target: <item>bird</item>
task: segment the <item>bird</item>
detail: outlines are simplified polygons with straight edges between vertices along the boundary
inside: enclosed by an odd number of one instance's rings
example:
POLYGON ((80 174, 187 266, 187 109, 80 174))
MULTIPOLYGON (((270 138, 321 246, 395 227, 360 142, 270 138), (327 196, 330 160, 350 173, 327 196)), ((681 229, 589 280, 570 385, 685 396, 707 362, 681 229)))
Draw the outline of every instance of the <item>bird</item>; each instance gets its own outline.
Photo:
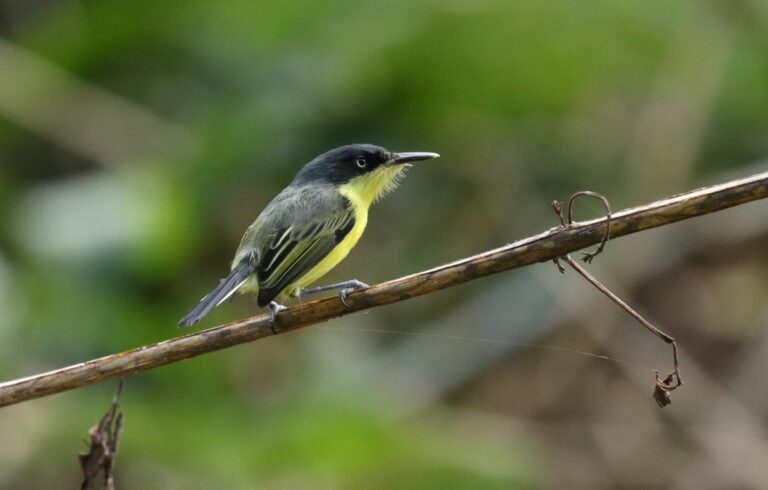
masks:
POLYGON ((431 152, 392 152, 374 144, 352 144, 335 148, 318 156, 303 166, 293 179, 263 210, 245 232, 232 262, 229 274, 188 313, 177 323, 181 327, 192 326, 236 292, 255 294, 260 307, 268 306, 274 331, 278 312, 285 309, 284 301, 323 291, 339 290, 340 301, 346 305, 346 297, 351 291, 368 287, 364 282, 355 279, 322 286, 308 287, 338 265, 358 242, 367 225, 369 207, 398 186, 406 169, 416 162, 439 158, 439 154, 431 152))

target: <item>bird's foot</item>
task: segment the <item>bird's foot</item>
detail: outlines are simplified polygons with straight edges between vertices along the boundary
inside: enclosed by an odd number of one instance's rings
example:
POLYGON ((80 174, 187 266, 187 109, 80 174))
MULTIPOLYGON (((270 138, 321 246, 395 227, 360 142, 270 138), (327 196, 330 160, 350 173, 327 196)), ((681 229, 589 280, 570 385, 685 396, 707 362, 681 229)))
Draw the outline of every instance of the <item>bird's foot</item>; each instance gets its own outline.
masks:
POLYGON ((268 308, 270 312, 270 324, 273 334, 278 334, 280 331, 278 324, 277 314, 281 311, 285 310, 288 308, 274 301, 273 301, 269 303, 268 308))
POLYGON ((359 280, 354 279, 328 285, 302 289, 298 290, 295 294, 296 297, 300 297, 306 295, 331 290, 340 290, 339 295, 341 301, 344 306, 349 307, 347 300, 347 295, 351 292, 369 287, 369 285, 359 280))
POLYGON ((347 298, 348 294, 357 290, 367 288, 369 287, 369 285, 361 281, 355 279, 346 282, 342 288, 339 293, 339 297, 341 302, 345 307, 349 308, 350 306, 347 302, 347 298))

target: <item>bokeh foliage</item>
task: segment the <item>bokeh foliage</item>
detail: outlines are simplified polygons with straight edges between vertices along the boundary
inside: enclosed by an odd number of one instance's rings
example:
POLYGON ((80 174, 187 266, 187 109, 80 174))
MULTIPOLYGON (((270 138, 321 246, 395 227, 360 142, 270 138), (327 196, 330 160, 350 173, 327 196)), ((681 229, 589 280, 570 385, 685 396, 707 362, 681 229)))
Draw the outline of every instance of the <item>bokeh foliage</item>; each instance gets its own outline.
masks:
MULTIPOLYGON (((760 2, 488 0, 376 1, 40 1, 6 0, 0 6, 0 379, 10 379, 178 335, 174 322, 223 275, 244 228, 305 161, 328 148, 351 142, 374 142, 396 150, 441 152, 443 159, 413 168, 401 189, 376 207, 362 244, 327 280, 356 277, 372 284, 502 244, 555 225, 548 202, 585 187, 606 193, 616 208, 643 203, 743 169, 766 153, 768 125, 768 12, 760 2)), ((647 378, 648 369, 619 374, 621 367, 505 343, 556 343, 628 357, 626 349, 584 335, 586 317, 626 325, 600 308, 577 312, 536 274, 560 281, 553 268, 485 280, 322 327, 195 359, 128 379, 124 395, 125 435, 117 465, 119 488, 527 488, 567 482, 587 487, 675 482, 671 467, 655 475, 640 470, 657 462, 651 449, 617 463, 601 443, 568 423, 592 425, 602 412, 590 391, 577 390, 555 367, 594 378, 602 390, 615 389, 611 414, 640 412, 649 425, 662 420, 643 391, 626 378, 647 378), (580 459, 592 449, 603 459, 580 459), (431 339, 408 334, 437 331, 431 339)), ((724 344, 743 351, 760 330, 756 326, 767 290, 765 254, 749 263, 717 263, 715 247, 696 252, 699 261, 668 252, 671 238, 662 243, 625 239, 605 264, 632 270, 653 269, 635 280, 614 274, 661 318, 701 319, 682 332, 696 356, 734 362, 724 344), (727 318, 732 328, 698 327, 720 317, 705 314, 711 302, 742 313, 727 318), (693 288, 722 281, 730 285, 717 293, 693 288), (689 312, 668 301, 682 290, 689 312), (666 274, 688 279, 670 291, 666 274)), ((72 488, 78 479, 75 454, 86 431, 106 409, 113 387, 110 383, 0 410, 0 486, 4 488, 72 488)), ((751 235, 727 246, 749 258, 766 232, 764 205, 761 219, 746 220, 751 235)), ((204 326, 258 313, 253 301, 242 297, 213 313, 204 326)), ((693 449, 677 446, 659 454, 701 465, 693 449)), ((651 431, 663 447, 675 446, 666 433, 651 431)), ((607 431, 622 431, 628 422, 619 416, 607 431)))

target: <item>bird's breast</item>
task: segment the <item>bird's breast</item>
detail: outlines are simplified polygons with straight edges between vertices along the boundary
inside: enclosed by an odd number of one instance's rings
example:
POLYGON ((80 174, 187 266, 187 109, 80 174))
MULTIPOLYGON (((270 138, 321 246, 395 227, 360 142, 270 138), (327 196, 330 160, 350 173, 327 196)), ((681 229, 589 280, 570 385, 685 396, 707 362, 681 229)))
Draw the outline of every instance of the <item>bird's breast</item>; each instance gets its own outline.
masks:
POLYGON ((354 196, 347 195, 342 191, 349 200, 352 206, 355 218, 355 223, 353 227, 349 232, 317 265, 286 289, 285 293, 290 296, 294 296, 297 290, 306 287, 319 279, 326 274, 337 265, 345 258, 358 242, 366 227, 368 218, 368 206, 361 202, 354 196))

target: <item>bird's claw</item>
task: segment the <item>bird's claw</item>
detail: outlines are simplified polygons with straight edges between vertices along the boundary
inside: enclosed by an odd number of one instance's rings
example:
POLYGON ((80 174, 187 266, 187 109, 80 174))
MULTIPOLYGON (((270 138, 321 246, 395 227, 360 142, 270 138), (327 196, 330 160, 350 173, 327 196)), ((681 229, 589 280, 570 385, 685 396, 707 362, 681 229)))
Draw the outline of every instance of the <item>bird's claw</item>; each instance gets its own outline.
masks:
POLYGON ((278 312, 288 309, 286 307, 274 301, 269 303, 268 308, 270 312, 270 326, 273 334, 278 334, 280 330, 277 324, 277 316, 278 312))
POLYGON ((339 293, 339 297, 341 302, 345 307, 349 308, 350 306, 347 301, 348 294, 357 290, 363 289, 369 287, 369 285, 361 281, 357 280, 353 280, 349 282, 348 287, 341 289, 339 293))

